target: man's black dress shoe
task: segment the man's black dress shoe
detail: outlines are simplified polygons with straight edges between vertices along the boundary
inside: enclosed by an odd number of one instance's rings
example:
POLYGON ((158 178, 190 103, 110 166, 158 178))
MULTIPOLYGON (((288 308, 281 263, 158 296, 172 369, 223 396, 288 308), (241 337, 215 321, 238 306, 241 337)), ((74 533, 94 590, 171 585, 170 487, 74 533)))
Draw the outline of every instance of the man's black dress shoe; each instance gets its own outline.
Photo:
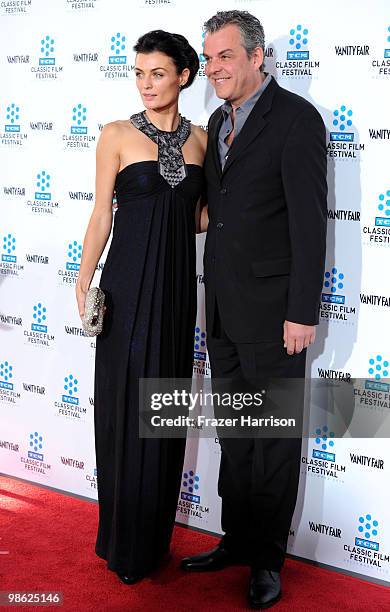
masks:
POLYGON ((135 575, 137 574, 132 575, 128 575, 123 573, 117 572, 116 572, 119 578, 124 584, 128 585, 132 585, 143 580, 144 576, 142 575, 135 575))
POLYGON ((252 573, 248 595, 248 601, 251 608, 256 609, 265 609, 271 607, 280 600, 282 594, 281 589, 280 572, 262 569, 252 570, 252 573))
POLYGON ((209 551, 193 556, 184 558, 181 563, 181 569, 188 571, 200 572, 215 571, 220 570, 232 565, 239 564, 240 560, 227 549, 222 540, 217 547, 209 551))

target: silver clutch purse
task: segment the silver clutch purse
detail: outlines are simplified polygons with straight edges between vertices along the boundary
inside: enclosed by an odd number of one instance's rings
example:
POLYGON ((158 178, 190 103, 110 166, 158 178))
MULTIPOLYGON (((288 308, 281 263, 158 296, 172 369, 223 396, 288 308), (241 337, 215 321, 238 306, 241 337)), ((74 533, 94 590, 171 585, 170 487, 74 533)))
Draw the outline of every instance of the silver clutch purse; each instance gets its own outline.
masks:
POLYGON ((103 325, 105 295, 103 290, 99 287, 91 287, 88 291, 86 295, 84 315, 82 319, 82 326, 87 336, 95 336, 101 333, 103 325))

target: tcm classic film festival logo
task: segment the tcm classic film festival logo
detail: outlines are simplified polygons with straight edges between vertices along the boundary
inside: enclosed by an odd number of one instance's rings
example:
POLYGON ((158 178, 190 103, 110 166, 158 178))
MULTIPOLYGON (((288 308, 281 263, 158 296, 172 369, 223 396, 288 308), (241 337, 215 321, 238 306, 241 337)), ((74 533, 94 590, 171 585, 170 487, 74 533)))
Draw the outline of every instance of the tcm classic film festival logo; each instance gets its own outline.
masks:
POLYGON ((378 54, 376 58, 372 60, 371 66, 372 64, 373 75, 377 78, 381 79, 385 79, 390 78, 390 26, 389 24, 385 32, 384 41, 384 45, 379 52, 380 46, 378 44, 378 54))
POLYGON ((0 142, 2 146, 9 147, 22 146, 27 139, 27 134, 22 130, 21 121, 21 117, 22 113, 21 108, 16 102, 10 102, 5 108, 2 114, 2 119, 3 129, 0 133, 0 142))
POLYGON ((39 431, 35 431, 29 434, 27 444, 28 449, 27 454, 22 454, 20 458, 21 463, 24 464, 25 470, 44 475, 49 475, 51 470, 51 465, 45 462, 43 451, 44 449, 44 441, 43 436, 39 431))
POLYGON ((364 244, 377 247, 390 247, 390 189, 387 189, 378 194, 374 200, 374 206, 371 214, 371 222, 364 224, 362 228, 362 240, 364 244))
POLYGON ((90 149, 90 145, 96 141, 96 136, 89 134, 89 130, 87 120, 87 108, 83 103, 79 102, 72 107, 70 115, 71 117, 69 129, 69 132, 62 134, 62 140, 65 145, 65 150, 75 148, 82 151, 87 151, 90 149))
POLYGON ((334 158, 339 160, 354 161, 359 161, 361 152, 365 150, 365 145, 359 141, 355 130, 353 126, 353 110, 343 104, 338 108, 334 109, 330 128, 329 141, 327 148, 329 158, 334 158))
POLYGON ((45 34, 40 39, 37 45, 38 51, 37 63, 31 67, 31 71, 36 79, 56 79, 63 74, 63 66, 58 64, 56 57, 55 42, 54 38, 49 34, 45 34))
POLYGON ((127 45, 127 39, 126 35, 119 31, 110 37, 106 47, 106 51, 101 55, 106 56, 107 61, 99 66, 100 74, 103 79, 129 79, 132 74, 134 69, 134 65, 128 64, 127 45))
POLYGON ((92 10, 98 7, 100 0, 65 0, 67 10, 74 12, 75 11, 84 11, 88 9, 92 10))
POLYGON ((344 483, 343 479, 346 473, 346 465, 336 462, 334 432, 330 431, 327 425, 316 427, 314 437, 309 439, 309 449, 311 446, 311 455, 301 457, 301 462, 303 466, 303 473, 307 473, 310 476, 318 477, 337 482, 344 483))
POLYGON ((17 263, 16 236, 11 233, 7 233, 2 236, 2 240, 0 246, 1 253, 0 266, 0 274, 10 277, 21 277, 20 273, 24 270, 24 266, 17 263))
POLYGON ((381 542, 380 529, 381 524, 377 518, 374 518, 375 515, 368 512, 357 516, 355 534, 352 541, 347 541, 343 543, 343 551, 348 554, 344 559, 348 565, 365 569, 372 568, 377 574, 388 574, 389 570, 390 557, 387 551, 383 550, 383 546, 381 542))
POLYGON ((210 377, 210 364, 208 360, 207 349, 206 343, 207 337, 206 330, 199 326, 195 326, 194 343, 194 353, 193 372, 194 376, 199 377, 210 377))
POLYGON ((367 373, 368 375, 367 379, 357 379, 354 389, 355 400, 359 406, 363 406, 368 409, 383 413, 386 418, 390 409, 390 386, 389 382, 390 366, 389 359, 378 353, 369 357, 367 373))
POLYGON ((305 78, 316 78, 320 67, 320 61, 314 58, 309 48, 309 27, 298 24, 290 29, 288 39, 288 44, 285 59, 276 61, 275 66, 278 72, 278 77, 284 77, 300 79, 305 78))
MULTIPOLYGON (((80 265, 82 253, 82 243, 74 240, 67 243, 66 248, 66 257, 65 266, 58 269, 59 284, 62 286, 74 287, 77 281, 80 265)), ((104 267, 104 262, 98 262, 96 269, 97 271, 101 272, 104 267)))
POLYGON ((80 404, 79 391, 79 379, 71 373, 70 373, 64 377, 61 397, 60 401, 55 401, 54 406, 56 410, 56 416, 66 417, 72 420, 79 420, 84 421, 86 420, 87 408, 80 404))
POLYGON ((348 304, 348 301, 345 288, 345 278, 344 273, 334 266, 331 269, 326 271, 324 276, 323 291, 321 296, 320 315, 321 319, 331 320, 332 323, 355 324, 356 314, 356 306, 348 304))
POLYGON ((34 346, 42 348, 53 348, 55 340, 54 334, 49 334, 47 317, 48 315, 46 306, 41 302, 39 302, 32 307, 31 324, 30 329, 25 329, 24 331, 25 343, 34 346))
POLYGON ((20 397, 20 393, 16 390, 15 386, 14 369, 13 364, 7 360, 5 360, 0 362, 0 402, 4 402, 12 404, 17 404, 20 397))
POLYGON ((43 169, 36 173, 33 188, 33 197, 26 202, 26 205, 29 211, 35 215, 42 216, 54 215, 58 212, 60 205, 53 196, 52 185, 52 173, 44 169, 43 169))
POLYGON ((207 524, 207 517, 209 513, 209 507, 202 506, 200 493, 201 489, 200 475, 196 473, 193 469, 183 472, 182 481, 179 500, 178 503, 177 511, 180 515, 199 520, 207 524))
POLYGON ((31 9, 33 4, 33 0, 2 0, 0 3, 0 14, 3 15, 11 15, 11 14, 15 16, 20 15, 25 15, 29 13, 31 9))
POLYGON ((60 284, 63 285, 74 286, 76 283, 78 277, 78 273, 80 266, 81 257, 82 253, 82 244, 75 240, 71 241, 67 244, 66 254, 67 254, 66 260, 65 267, 58 270, 58 275, 60 280, 60 284))

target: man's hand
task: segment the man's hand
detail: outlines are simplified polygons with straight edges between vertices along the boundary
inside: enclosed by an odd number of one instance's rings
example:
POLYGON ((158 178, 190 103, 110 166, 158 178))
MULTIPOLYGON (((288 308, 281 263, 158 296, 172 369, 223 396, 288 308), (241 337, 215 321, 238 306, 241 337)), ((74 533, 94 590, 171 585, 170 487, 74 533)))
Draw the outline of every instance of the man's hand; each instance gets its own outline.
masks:
POLYGON ((314 325, 308 325, 300 324, 288 321, 284 321, 284 333, 283 337, 284 343, 284 348, 286 348, 289 355, 296 353, 299 353, 310 344, 314 342, 316 333, 316 329, 314 325))

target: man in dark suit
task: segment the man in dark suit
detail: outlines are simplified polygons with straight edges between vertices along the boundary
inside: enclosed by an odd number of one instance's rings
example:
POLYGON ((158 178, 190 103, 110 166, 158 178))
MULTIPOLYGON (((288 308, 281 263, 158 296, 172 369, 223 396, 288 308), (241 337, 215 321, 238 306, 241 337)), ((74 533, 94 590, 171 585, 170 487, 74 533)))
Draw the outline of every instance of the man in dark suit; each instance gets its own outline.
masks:
MULTIPOLYGON (((210 117, 208 129, 209 135, 205 166, 209 220, 204 259, 208 348, 213 378, 253 381, 267 377, 304 378, 307 346, 315 340, 325 262, 327 212, 326 155, 325 129, 321 116, 308 101, 280 87, 272 76, 263 73, 264 31, 257 18, 244 11, 224 11, 207 20, 204 50, 207 75, 218 96, 226 101, 210 117)), ((252 608, 268 608, 281 598, 280 571, 284 561, 290 525, 297 497, 301 447, 301 438, 240 438, 221 438, 221 461, 218 490, 222 500, 222 528, 225 534, 217 547, 211 551, 182 560, 182 568, 191 571, 217 570, 238 562, 248 562, 252 569, 248 598, 252 608)))

